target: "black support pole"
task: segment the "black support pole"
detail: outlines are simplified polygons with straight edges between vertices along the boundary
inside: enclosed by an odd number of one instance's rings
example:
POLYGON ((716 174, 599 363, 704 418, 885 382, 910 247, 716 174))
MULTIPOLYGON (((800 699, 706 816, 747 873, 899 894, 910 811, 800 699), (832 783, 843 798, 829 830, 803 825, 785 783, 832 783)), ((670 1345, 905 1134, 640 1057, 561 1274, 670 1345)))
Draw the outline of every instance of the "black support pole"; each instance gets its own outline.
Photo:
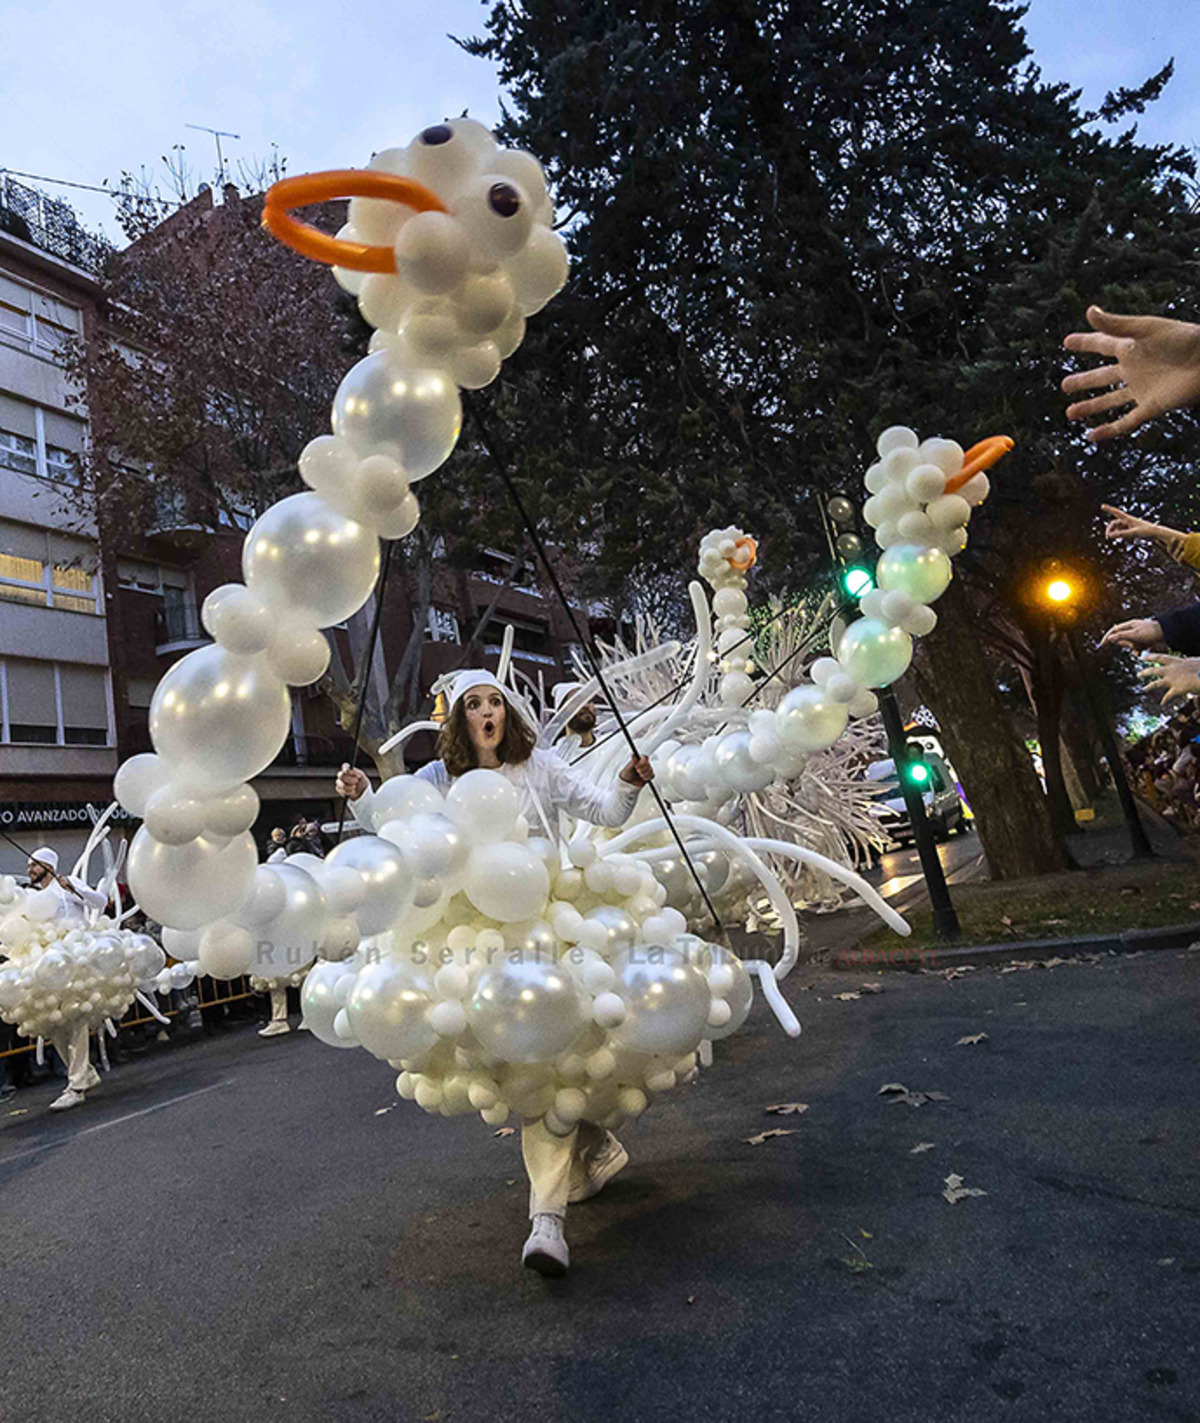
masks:
POLYGON ((889 745, 907 812, 913 828, 915 842, 932 907, 935 936, 939 941, 952 941, 959 937, 960 925, 937 849, 926 815, 922 792, 903 775, 907 742, 896 698, 889 686, 876 692, 889 745))

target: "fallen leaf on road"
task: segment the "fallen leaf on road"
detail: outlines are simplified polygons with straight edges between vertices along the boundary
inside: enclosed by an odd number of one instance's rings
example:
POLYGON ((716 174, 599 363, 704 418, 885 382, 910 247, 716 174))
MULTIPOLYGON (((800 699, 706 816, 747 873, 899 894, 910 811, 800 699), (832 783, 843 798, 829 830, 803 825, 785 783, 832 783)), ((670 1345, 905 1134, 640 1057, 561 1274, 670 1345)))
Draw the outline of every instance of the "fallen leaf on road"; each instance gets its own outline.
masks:
POLYGON ((743 1140, 748 1144, 759 1146, 769 1139, 798 1133, 792 1129, 781 1129, 777 1128, 766 1130, 743 1140))
POLYGON ((791 1103, 778 1103, 766 1107, 764 1112, 780 1115, 799 1115, 809 1110, 809 1104, 793 1102, 791 1103))
POLYGON ((494 1138, 503 1138, 508 1137, 514 1134, 516 1128, 510 1127, 501 1127, 493 1132, 494 1138))
POLYGON ((1000 969, 1000 973, 1010 973, 1020 971, 1027 971, 1032 970, 1035 966, 1035 961, 1014 961, 1007 966, 1000 969))
POLYGON ((1176 1257, 1165 1257, 1157 1261, 1157 1265, 1165 1267, 1174 1265, 1176 1257))
POLYGON ((386 1107, 375 1110, 374 1115, 377 1116, 385 1114, 393 1110, 394 1108, 394 1104, 386 1107))
POLYGON ((695 1304, 696 1298, 693 1294, 687 1297, 686 1304, 690 1306, 695 1304))
POLYGON ((976 1034, 964 1036, 957 1040, 956 1045, 976 1045, 984 1041, 988 1040, 988 1035, 985 1031, 976 1034))
POLYGON ((1052 958, 1038 962, 1038 966, 1044 969, 1050 969, 1062 965, 1067 961, 1060 957, 1052 957, 1052 958))
POLYGON ((28 1114, 29 1109, 14 1109, 6 1114, 10 1116, 16 1116, 28 1114))
POLYGON ((860 985, 860 991, 874 993, 878 994, 884 991, 883 985, 879 983, 864 983, 860 985))
POLYGON ((910 1090, 902 1084, 892 1083, 883 1085, 877 1095, 887 1094, 891 1103, 902 1102, 912 1107, 918 1107, 929 1101, 945 1101, 950 1099, 946 1094, 934 1091, 927 1092, 910 1090))
POLYGON ((949 1203, 953 1204, 964 1197, 981 1196, 988 1193, 978 1188, 968 1188, 963 1185, 963 1178, 957 1174, 951 1173, 945 1180, 945 1188, 941 1194, 949 1203))
POLYGON ((909 1154, 918 1154, 934 1148, 937 1143, 931 1142, 920 1142, 911 1149, 909 1154))
POLYGON ((872 1233, 860 1227, 860 1235, 864 1238, 868 1239, 872 1239, 873 1237, 872 1233))
POLYGON ((846 1002, 859 1000, 861 996, 859 992, 853 991, 848 991, 832 995, 836 1000, 846 1002))

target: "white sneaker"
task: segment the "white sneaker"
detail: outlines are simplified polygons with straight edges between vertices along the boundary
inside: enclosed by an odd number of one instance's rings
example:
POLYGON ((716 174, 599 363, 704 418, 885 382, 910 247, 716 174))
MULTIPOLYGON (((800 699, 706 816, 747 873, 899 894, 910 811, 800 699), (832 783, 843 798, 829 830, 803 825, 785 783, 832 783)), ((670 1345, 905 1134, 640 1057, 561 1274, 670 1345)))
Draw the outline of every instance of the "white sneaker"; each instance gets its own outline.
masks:
POLYGON ((576 1203, 589 1199, 599 1193, 610 1180, 624 1168, 628 1161, 628 1152, 612 1133, 608 1132, 603 1143, 591 1158, 582 1164, 583 1179, 572 1186, 568 1196, 568 1202, 576 1203))
POLYGON ((54 1111, 66 1110, 85 1103, 85 1094, 68 1087, 49 1105, 49 1110, 54 1111))
POLYGON ((563 1217, 548 1213, 540 1213, 534 1216, 532 1230, 523 1250, 522 1259, 523 1265, 545 1276, 558 1277, 566 1273, 569 1265, 569 1250, 563 1234, 563 1217))
POLYGON ((263 1028, 259 1030, 259 1036, 268 1037, 285 1034, 291 1031, 290 1024, 286 1021, 280 1020, 276 1020, 269 1023, 263 1028))

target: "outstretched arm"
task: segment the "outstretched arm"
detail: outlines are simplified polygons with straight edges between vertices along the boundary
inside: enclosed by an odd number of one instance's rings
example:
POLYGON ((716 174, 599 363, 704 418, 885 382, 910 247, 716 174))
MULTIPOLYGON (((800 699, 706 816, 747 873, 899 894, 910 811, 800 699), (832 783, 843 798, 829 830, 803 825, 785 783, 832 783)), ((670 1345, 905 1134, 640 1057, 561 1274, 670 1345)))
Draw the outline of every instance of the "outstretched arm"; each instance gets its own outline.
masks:
POLYGON ((1163 691, 1161 706, 1166 707, 1174 701, 1200 694, 1200 657, 1177 657, 1164 654, 1142 654, 1147 665, 1137 674, 1146 683, 1145 690, 1152 692, 1163 691))
POLYGON ((1087 430, 1088 438, 1099 443, 1131 432, 1159 414, 1200 403, 1200 325, 1159 317, 1113 315, 1094 305, 1086 313, 1093 332, 1074 332, 1063 340, 1067 350, 1111 357, 1113 363, 1070 375, 1063 380, 1062 389, 1069 394, 1102 389, 1105 393, 1072 403, 1066 410, 1068 420, 1085 419, 1130 405, 1134 407, 1122 416, 1087 430))

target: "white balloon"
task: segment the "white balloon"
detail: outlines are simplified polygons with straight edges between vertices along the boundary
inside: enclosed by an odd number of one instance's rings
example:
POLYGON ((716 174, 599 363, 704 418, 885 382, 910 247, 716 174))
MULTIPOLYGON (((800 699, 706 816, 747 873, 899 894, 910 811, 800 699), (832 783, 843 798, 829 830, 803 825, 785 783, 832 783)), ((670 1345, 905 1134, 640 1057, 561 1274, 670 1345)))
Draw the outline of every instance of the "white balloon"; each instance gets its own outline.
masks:
POLYGON ((199 948, 200 972, 217 979, 228 980, 248 973, 252 970, 254 941, 249 930, 225 920, 208 927, 201 936, 199 948))
POLYGON ((240 835, 221 847, 203 836, 182 847, 163 846, 154 840, 144 825, 135 835, 128 857, 128 880, 132 894, 145 913, 163 925, 181 929, 197 929, 236 911, 251 890, 257 865, 257 850, 250 834, 240 835))
POLYGON ((415 137, 405 151, 407 170, 415 179, 431 187, 442 197, 448 197, 473 175, 483 170, 496 153, 496 141, 485 125, 464 116, 428 127, 415 137))
POLYGON ((573 977, 563 966, 523 955, 506 956, 482 970, 466 1006, 468 1022, 476 1039, 491 1058, 514 1063, 547 1062, 569 1049, 588 1025, 583 1003, 573 977))
POLYGON ((545 227, 535 225, 525 246, 508 264, 516 300, 523 314, 529 316, 541 310, 564 286, 568 276, 569 262, 565 246, 558 234, 545 227))
POLYGON ((695 1050, 707 1026, 712 996, 703 973, 686 955, 672 948, 655 945, 640 945, 618 956, 613 965, 617 978, 617 991, 627 1007, 623 1021, 612 1030, 613 1040, 622 1047, 637 1052, 677 1055, 695 1050))
POLYGON ((874 688, 887 686, 903 674, 911 662, 913 650, 911 637, 902 628, 894 627, 876 619, 864 618, 851 624, 842 640, 839 656, 847 672, 859 686, 874 688))
POLYGON ((231 584, 217 589, 206 598, 201 615, 203 624, 217 642, 231 652, 243 655, 254 655, 265 650, 275 634, 275 621, 269 604, 243 585, 231 584))
POLYGON ((268 766, 285 742, 291 723, 291 702, 285 684, 256 659, 237 656, 215 645, 193 651, 170 668, 155 690, 149 713, 149 733, 160 756, 186 767, 189 775, 210 777, 214 791, 249 780, 268 766))
POLYGON ((342 1037, 334 1032, 333 1020, 344 1005, 334 995, 334 985, 345 972, 343 964, 338 962, 318 962, 307 975, 300 993, 303 1018, 301 1026, 327 1045, 342 1048, 359 1046, 355 1040, 342 1037))
POLYGON ((201 799, 168 783, 152 794, 146 804, 144 815, 146 828, 155 839, 164 845, 181 846, 193 840, 205 830, 206 806, 201 799))
POLYGON ((971 506, 968 501, 959 494, 944 494, 929 505, 926 512, 935 529, 943 534, 962 527, 970 520, 971 506))
POLYGON ((250 895, 238 910, 238 921, 245 926, 255 928, 266 925, 283 911, 287 901, 287 892, 283 881, 272 866, 260 865, 255 870, 250 895))
POLYGON ((397 845, 403 852, 419 879, 438 879, 461 870, 466 863, 467 845, 457 826, 448 816, 440 814, 416 814, 405 820, 391 821, 380 831, 381 837, 397 845))
POLYGON ((120 766, 114 778, 113 789, 114 797, 129 814, 139 818, 143 818, 149 798, 171 778, 171 768, 163 758, 152 753, 142 753, 129 758, 120 766))
POLYGON ((270 921, 254 929, 251 971, 267 980, 283 978, 307 966, 318 955, 328 922, 328 911, 318 881, 305 869, 290 862, 270 866, 271 870, 282 882, 286 897, 283 909, 270 921))
POLYGON ((373 824, 377 830, 392 820, 402 820, 418 814, 436 814, 445 812, 445 801, 435 787, 426 780, 412 775, 400 775, 387 779, 375 793, 372 803, 373 824))
POLYGON ((335 433, 345 438, 361 457, 380 452, 398 459, 413 482, 427 476, 439 467, 453 450, 461 429, 461 405, 456 386, 445 370, 413 369, 395 364, 387 352, 382 350, 359 361, 344 378, 335 397, 332 416, 335 433))
POLYGON ((464 891, 471 903, 485 915, 504 923, 514 923, 534 918, 542 910, 549 892, 549 876, 545 863, 525 846, 514 842, 500 841, 475 846, 468 859, 464 891))
POLYGON ((259 518, 246 537, 242 561, 248 587, 282 609, 307 619, 314 625, 329 626, 347 619, 365 603, 374 586, 380 567, 379 543, 374 533, 334 508, 320 495, 309 492, 282 499, 259 518))
POLYGON ((475 274, 468 277, 454 295, 454 307, 458 325, 470 340, 476 340, 493 332, 507 320, 514 307, 513 285, 504 269, 491 274, 475 274))
POLYGON ((472 843, 503 839, 511 833, 520 812, 520 797, 515 787, 498 771, 480 768, 469 771, 455 780, 446 796, 445 811, 465 838, 472 843))
POLYGON ((487 257, 499 261, 515 256, 526 245, 533 227, 533 207, 518 181, 503 174, 487 173, 477 178, 466 186, 454 205, 455 216, 476 247, 487 257))
POLYGON ((879 558, 876 568, 876 579, 880 589, 886 592, 896 591, 908 594, 915 602, 928 604, 936 600, 947 589, 952 577, 952 567, 949 557, 939 548, 903 543, 887 549, 879 558))
POLYGON ((366 1049, 378 1058, 392 1060, 416 1058, 437 1044, 438 1034, 426 1019, 434 1000, 431 978, 420 967, 389 957, 363 967, 356 977, 346 1003, 346 1012, 351 1030, 366 1049))
POLYGON ((796 751, 817 751, 832 745, 845 731, 848 715, 846 706, 830 695, 824 688, 802 685, 792 689, 782 698, 776 711, 777 733, 786 748, 796 751))
POLYGON ((916 451, 919 445, 919 441, 915 432, 908 427, 900 426, 891 426, 884 430, 877 439, 876 446, 877 451, 882 458, 895 449, 906 448, 916 451))
POLYGON ((374 836, 361 836, 340 843, 327 857, 326 865, 355 869, 367 889, 365 897, 354 913, 363 934, 378 934, 394 926, 411 902, 416 882, 416 876, 402 853, 393 844, 374 836))
POLYGON ((403 280, 418 291, 432 295, 448 293, 462 282, 467 273, 471 256, 471 243, 467 229, 449 213, 430 211, 413 215, 399 230, 394 244, 396 271, 403 280))
POLYGON ((289 685, 296 686, 310 685, 324 675, 331 660, 331 648, 325 635, 302 617, 277 613, 275 637, 267 654, 268 663, 278 676, 289 685))
POLYGON ((250 785, 242 785, 226 795, 204 802, 205 830, 216 837, 229 837, 249 831, 257 818, 260 808, 260 802, 256 791, 250 785))

